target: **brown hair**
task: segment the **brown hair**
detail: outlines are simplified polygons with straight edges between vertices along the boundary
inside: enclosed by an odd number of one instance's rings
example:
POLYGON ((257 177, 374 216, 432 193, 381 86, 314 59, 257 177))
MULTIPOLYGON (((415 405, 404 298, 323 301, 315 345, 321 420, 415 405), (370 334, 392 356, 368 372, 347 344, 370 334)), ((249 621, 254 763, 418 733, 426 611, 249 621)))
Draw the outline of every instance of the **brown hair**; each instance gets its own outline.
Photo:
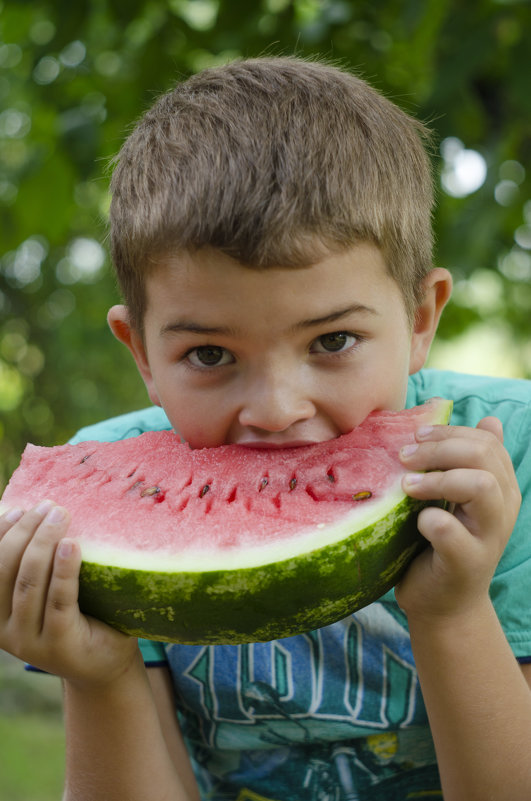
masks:
POLYGON ((199 72, 160 97, 135 127, 117 157, 111 185, 111 251, 119 282, 133 323, 141 332, 145 305, 144 279, 158 257, 176 249, 216 248, 252 268, 307 266, 322 257, 324 250, 342 250, 364 240, 380 246, 389 271, 400 286, 411 318, 420 299, 422 278, 431 267, 432 249, 431 214, 433 191, 430 165, 425 146, 428 136, 426 128, 357 77, 333 65, 290 57, 241 60, 199 72))

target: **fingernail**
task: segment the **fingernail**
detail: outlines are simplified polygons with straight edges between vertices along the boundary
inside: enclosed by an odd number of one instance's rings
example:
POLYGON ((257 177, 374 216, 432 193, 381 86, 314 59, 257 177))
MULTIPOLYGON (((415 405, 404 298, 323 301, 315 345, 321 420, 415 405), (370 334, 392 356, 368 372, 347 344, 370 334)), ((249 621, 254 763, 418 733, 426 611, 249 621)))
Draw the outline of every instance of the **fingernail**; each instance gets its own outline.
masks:
POLYGON ((432 434, 433 430, 433 426, 427 425, 422 425, 417 429, 416 434, 417 438, 421 439, 427 437, 432 434))
POLYGON ((414 486, 420 484, 423 478, 423 473, 407 473, 404 478, 405 483, 409 486, 414 486))
POLYGON ((24 513, 22 509, 14 508, 7 511, 3 516, 6 521, 11 524, 17 522, 21 518, 24 513))
POLYGON ((40 502, 36 508, 35 511, 39 514, 45 514, 50 510, 54 503, 50 500, 45 500, 41 502, 40 502))
POLYGON ((53 524, 58 524, 64 520, 65 516, 64 510, 60 507, 54 506, 49 512, 46 517, 46 521, 53 524))
POLYGON ((72 555, 73 549, 73 541, 66 539, 62 539, 59 544, 57 550, 59 556, 64 559, 68 558, 72 555))
POLYGON ((408 457, 410 456, 417 451, 419 446, 416 444, 409 444, 401 448, 400 454, 404 457, 408 457))

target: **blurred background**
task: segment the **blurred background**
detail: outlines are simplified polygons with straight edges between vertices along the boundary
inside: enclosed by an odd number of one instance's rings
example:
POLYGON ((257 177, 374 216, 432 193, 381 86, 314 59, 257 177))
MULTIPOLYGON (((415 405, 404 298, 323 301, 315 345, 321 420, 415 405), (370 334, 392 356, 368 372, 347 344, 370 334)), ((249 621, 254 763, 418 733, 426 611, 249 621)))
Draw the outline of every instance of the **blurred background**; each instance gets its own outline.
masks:
MULTIPOLYGON (((456 287, 429 362, 433 365, 479 373, 531 377, 531 93, 530 88, 531 4, 526 0, 261 0, 49 0, 0 2, 0 491, 16 465, 26 441, 48 445, 66 441, 80 426, 148 404, 146 393, 126 350, 112 339, 105 322, 106 309, 118 299, 106 249, 109 165, 132 124, 160 93, 191 72, 241 56, 295 54, 324 56, 356 71, 403 108, 431 125, 437 134, 434 162, 440 196, 434 220, 437 238, 436 263, 451 269, 456 287)), ((60 798, 62 746, 57 683, 52 677, 23 675, 17 662, 0 655, 0 801, 43 801, 60 798)))
POLYGON ((71 0, 0 2, 0 488, 15 467, 24 443, 53 444, 65 441, 81 426, 149 403, 130 357, 106 329, 105 310, 118 299, 106 250, 109 164, 132 124, 160 92, 191 72, 240 56, 290 53, 323 55, 355 70, 409 112, 430 123, 438 135, 434 162, 440 194, 436 215, 437 263, 450 268, 456 281, 453 302, 444 318, 431 363, 470 371, 525 376, 531 375, 531 94, 530 87, 531 3, 506 0, 370 0, 260 0, 251 4, 248 0, 71 0))

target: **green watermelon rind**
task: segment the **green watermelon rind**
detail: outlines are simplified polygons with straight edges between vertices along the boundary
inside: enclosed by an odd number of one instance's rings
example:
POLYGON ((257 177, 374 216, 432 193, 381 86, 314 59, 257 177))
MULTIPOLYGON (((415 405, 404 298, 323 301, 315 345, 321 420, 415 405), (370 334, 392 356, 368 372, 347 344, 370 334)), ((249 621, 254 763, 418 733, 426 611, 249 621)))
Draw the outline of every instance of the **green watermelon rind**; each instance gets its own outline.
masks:
MULTIPOLYGON (((412 559, 427 544, 416 528, 417 514, 426 503, 411 499, 402 491, 400 475, 380 493, 377 481, 374 496, 358 502, 356 492, 346 503, 338 498, 337 516, 331 517, 329 504, 323 505, 313 523, 302 525, 286 538, 275 536, 273 520, 271 532, 241 530, 232 547, 215 548, 215 537, 192 537, 190 546, 176 554, 174 546, 157 547, 156 516, 151 520, 152 548, 105 543, 94 529, 102 525, 101 516, 92 523, 85 521, 87 537, 81 536, 82 560, 79 597, 81 610, 134 636, 163 641, 196 644, 255 642, 278 639, 325 626, 341 619, 377 600, 399 581, 412 559), (251 548, 245 545, 247 534, 257 541, 251 548)), ((448 423, 452 402, 436 398, 427 411, 424 423, 448 423)), ((24 499, 17 499, 14 488, 9 499, 23 506, 34 501, 23 494, 27 483, 18 488, 24 499)), ((165 535, 174 530, 164 521, 165 535)))
POLYGON ((283 560, 246 568, 179 572, 107 565, 84 558, 80 578, 80 606, 83 612, 99 619, 130 635, 154 640, 194 644, 215 644, 270 641, 315 629, 344 618, 379 598, 397 583, 411 561, 426 544, 416 527, 417 512, 426 504, 403 495, 397 503, 395 493, 384 512, 380 501, 378 520, 345 536, 339 523, 340 535, 336 541, 283 560))

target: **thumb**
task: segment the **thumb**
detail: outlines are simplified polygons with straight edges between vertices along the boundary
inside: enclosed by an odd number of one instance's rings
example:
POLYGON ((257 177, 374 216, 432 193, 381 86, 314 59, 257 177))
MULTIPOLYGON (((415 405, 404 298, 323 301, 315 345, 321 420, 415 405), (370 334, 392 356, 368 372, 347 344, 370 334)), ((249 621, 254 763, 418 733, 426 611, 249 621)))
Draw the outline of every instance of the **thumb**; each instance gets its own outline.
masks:
POLYGON ((478 429, 488 431, 493 434, 503 444, 504 435, 503 434, 503 427, 501 422, 498 418, 491 416, 484 418, 480 420, 476 427, 478 429))

